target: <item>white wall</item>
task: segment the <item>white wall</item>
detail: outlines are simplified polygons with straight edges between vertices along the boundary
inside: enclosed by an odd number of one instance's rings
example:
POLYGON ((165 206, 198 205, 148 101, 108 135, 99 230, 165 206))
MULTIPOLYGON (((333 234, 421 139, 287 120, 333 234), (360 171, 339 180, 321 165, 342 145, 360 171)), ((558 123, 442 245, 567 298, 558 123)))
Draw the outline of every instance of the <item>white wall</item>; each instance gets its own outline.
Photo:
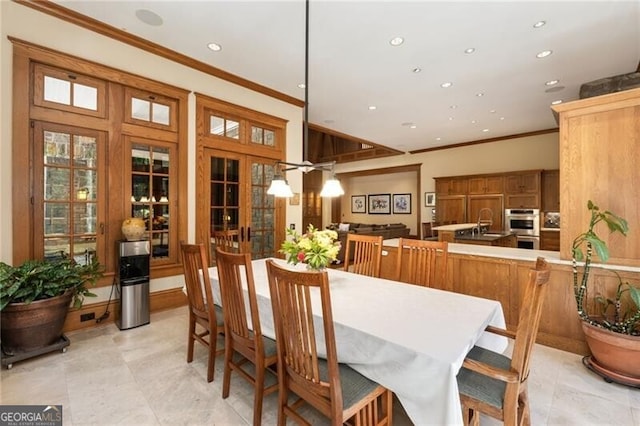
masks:
MULTIPOLYGON (((6 36, 10 36, 169 84, 273 115, 287 120, 287 158, 297 162, 302 156, 301 136, 302 132, 302 108, 252 91, 124 44, 9 1, 0 1, 0 101, 0 198, 2 202, 0 209, 0 261, 12 263, 11 149, 12 67, 12 45, 6 36)), ((189 186, 188 199, 189 240, 193 241, 195 233, 195 96, 191 94, 189 100, 188 135, 189 158, 188 177, 189 186)), ((151 281, 152 291, 182 286, 180 276, 151 281)), ((287 223, 295 223, 300 228, 302 221, 301 206, 287 206, 287 223)), ((302 177, 300 173, 291 173, 287 176, 294 192, 302 192, 302 177)), ((109 288, 99 290, 100 298, 90 302, 98 302, 106 299, 109 288)))

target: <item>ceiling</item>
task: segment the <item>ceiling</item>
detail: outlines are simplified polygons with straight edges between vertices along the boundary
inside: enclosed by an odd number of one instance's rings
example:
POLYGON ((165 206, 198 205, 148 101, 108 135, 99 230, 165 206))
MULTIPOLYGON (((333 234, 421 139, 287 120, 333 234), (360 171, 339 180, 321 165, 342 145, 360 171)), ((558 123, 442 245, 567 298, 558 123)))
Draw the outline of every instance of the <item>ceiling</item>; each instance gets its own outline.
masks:
MULTIPOLYGON (((581 84, 598 79, 636 71, 640 58, 640 2, 636 1, 446 1, 347 1, 311 0, 309 31, 309 122, 332 130, 406 152, 553 128, 557 126, 550 108, 551 102, 577 100, 581 84), (404 43, 395 47, 389 43, 393 37, 404 37, 404 43), (553 53, 541 60, 535 54, 548 49, 553 53), (533 28, 537 21, 546 21, 544 26, 533 28), (560 80, 556 85, 544 85, 551 80, 560 80), (475 48, 474 53, 464 53, 467 48, 475 48), (452 87, 440 87, 447 81, 452 87)), ((305 9, 304 0, 286 1, 67 1, 54 2, 233 74, 302 100, 305 91, 297 86, 304 81, 305 9), (218 53, 206 48, 211 41, 223 46, 218 53)))

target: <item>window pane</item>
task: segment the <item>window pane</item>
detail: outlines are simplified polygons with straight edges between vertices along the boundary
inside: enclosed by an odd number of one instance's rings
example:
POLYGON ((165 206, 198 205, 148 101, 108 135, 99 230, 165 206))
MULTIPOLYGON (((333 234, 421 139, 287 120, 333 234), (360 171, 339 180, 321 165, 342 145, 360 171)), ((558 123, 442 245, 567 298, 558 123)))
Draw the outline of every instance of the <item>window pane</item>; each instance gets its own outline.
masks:
POLYGON ((47 76, 44 76, 44 100, 63 104, 70 105, 70 89, 71 87, 70 82, 63 80, 47 76))
POLYGON ((73 85, 74 94, 73 92, 73 105, 77 107, 88 109, 96 111, 97 109, 97 103, 98 99, 97 88, 75 83, 73 85))
POLYGON ((216 135, 224 135, 224 129, 225 121, 222 117, 212 116, 210 118, 210 133, 216 135))
POLYGON ((263 140, 263 129, 258 127, 252 126, 251 127, 251 142, 253 143, 262 144, 263 140))
POLYGON ((166 105, 156 103, 152 103, 152 122, 161 124, 168 125, 170 124, 170 107, 166 105))
POLYGON ((132 97, 132 109, 131 116, 132 118, 146 121, 150 121, 150 102, 148 101, 132 97))
POLYGON ((132 195, 136 202, 148 203, 151 201, 150 198, 149 188, 150 186, 149 179, 149 175, 139 175, 135 174, 137 175, 132 175, 132 195))
POLYGON ((239 182, 240 177, 239 174, 239 161, 237 160, 233 160, 229 159, 228 161, 227 159, 227 181, 234 182, 239 182))
POLYGON ((93 258, 96 254, 96 238, 92 236, 88 236, 86 237, 80 237, 74 238, 74 252, 73 257, 76 262, 81 265, 85 265, 91 262, 93 258))
POLYGON ((230 183, 227 184, 227 189, 226 193, 227 197, 226 204, 228 206, 235 206, 235 207, 239 206, 239 185, 230 183))
POLYGON ((252 185, 257 185, 262 183, 263 181, 263 171, 264 167, 262 164, 258 163, 252 163, 252 185))
POLYGON ((44 241, 44 259, 56 259, 61 257, 61 253, 70 253, 70 243, 69 238, 46 238, 44 241))
POLYGON ((138 145, 134 145, 132 148, 132 170, 139 172, 149 172, 150 158, 149 148, 144 146, 138 145))
POLYGON ((169 257, 169 251, 168 247, 169 241, 169 234, 165 232, 153 232, 152 235, 152 258, 169 257))
POLYGON ((264 132, 264 137, 263 142, 265 146, 275 146, 275 132, 265 129, 264 132))
POLYGON ((45 167, 44 172, 44 198, 48 201, 54 200, 63 201, 68 201, 70 193, 70 169, 65 168, 45 167))
POLYGON ((226 120, 226 129, 225 136, 236 139, 239 139, 239 123, 235 121, 230 120, 226 120))
POLYGON ((74 169, 74 190, 75 200, 80 201, 89 201, 96 200, 97 192, 97 170, 74 169))
POLYGON ((70 135, 65 133, 52 132, 48 131, 44 131, 44 164, 69 165, 70 153, 70 135))
POLYGON ((211 206, 224 206, 224 183, 211 183, 211 206))
POLYGON ((97 146, 96 139, 92 137, 73 135, 74 145, 74 166, 87 167, 93 168, 97 167, 97 146))
POLYGON ((224 170, 225 158, 213 157, 211 159, 211 173, 210 180, 220 181, 224 180, 224 170))
POLYGON ((154 173, 158 173, 167 174, 169 173, 169 148, 159 148, 155 147, 157 148, 153 148, 153 169, 154 173))
POLYGON ((95 203, 90 203, 82 204, 78 203, 73 205, 74 215, 74 234, 92 234, 96 232, 96 228, 97 218, 96 213, 97 211, 95 203))
POLYGON ((69 204, 65 203, 45 203, 44 208, 44 232, 45 236, 60 235, 69 235, 69 225, 70 221, 69 212, 69 204))

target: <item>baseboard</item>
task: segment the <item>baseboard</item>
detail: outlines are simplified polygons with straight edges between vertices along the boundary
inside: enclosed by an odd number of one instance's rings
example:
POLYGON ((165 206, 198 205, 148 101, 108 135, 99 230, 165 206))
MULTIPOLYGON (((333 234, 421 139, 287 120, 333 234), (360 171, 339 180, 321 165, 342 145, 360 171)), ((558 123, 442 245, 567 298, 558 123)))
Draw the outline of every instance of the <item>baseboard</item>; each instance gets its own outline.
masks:
MULTIPOLYGON (((87 299, 85 299, 85 303, 81 309, 72 309, 68 312, 63 329, 64 332, 90 328, 114 322, 118 316, 119 308, 119 299, 112 300, 108 308, 109 316, 98 323, 96 320, 102 317, 107 309, 107 301, 92 304, 86 303, 87 299), (89 319, 82 321, 87 316, 89 319)), ((173 308, 186 305, 187 301, 186 296, 181 288, 177 288, 150 293, 150 311, 151 313, 173 308)))

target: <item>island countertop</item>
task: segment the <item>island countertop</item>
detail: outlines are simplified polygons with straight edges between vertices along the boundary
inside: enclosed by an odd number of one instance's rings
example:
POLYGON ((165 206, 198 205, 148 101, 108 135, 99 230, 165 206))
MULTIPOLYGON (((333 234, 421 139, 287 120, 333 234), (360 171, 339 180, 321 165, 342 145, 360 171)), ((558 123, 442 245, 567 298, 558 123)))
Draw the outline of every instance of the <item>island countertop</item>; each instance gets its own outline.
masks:
POLYGON ((515 234, 511 232, 486 232, 488 233, 474 234, 470 234, 456 235, 454 240, 467 241, 490 242, 493 242, 501 239, 515 234))
POLYGON ((464 223, 460 224, 456 224, 444 225, 433 227, 432 228, 433 230, 440 231, 453 231, 451 232, 466 230, 470 229, 475 228, 477 227, 477 223, 464 223))

